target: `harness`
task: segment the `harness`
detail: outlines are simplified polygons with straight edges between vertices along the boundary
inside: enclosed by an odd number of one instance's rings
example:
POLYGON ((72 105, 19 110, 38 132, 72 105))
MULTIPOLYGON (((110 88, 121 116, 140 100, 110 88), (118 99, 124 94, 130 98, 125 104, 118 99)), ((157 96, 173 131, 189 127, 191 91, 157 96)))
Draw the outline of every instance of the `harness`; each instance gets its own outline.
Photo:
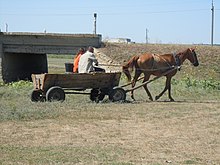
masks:
POLYGON ((175 61, 175 67, 176 65, 178 69, 180 72, 181 67, 181 64, 179 56, 177 56, 177 55, 174 51, 173 56, 173 57, 175 61))
POLYGON ((153 59, 153 63, 151 68, 153 69, 157 69, 157 65, 156 64, 160 61, 160 57, 156 54, 152 54, 153 59))
POLYGON ((152 54, 153 59, 153 63, 151 68, 154 70, 156 69, 157 70, 162 70, 160 69, 158 69, 156 64, 161 60, 159 59, 161 59, 169 66, 161 69, 163 70, 164 69, 170 69, 176 67, 180 72, 181 66, 181 62, 179 56, 177 56, 177 54, 175 52, 172 54, 175 61, 175 64, 173 66, 164 58, 162 57, 164 56, 160 56, 156 54, 152 54))

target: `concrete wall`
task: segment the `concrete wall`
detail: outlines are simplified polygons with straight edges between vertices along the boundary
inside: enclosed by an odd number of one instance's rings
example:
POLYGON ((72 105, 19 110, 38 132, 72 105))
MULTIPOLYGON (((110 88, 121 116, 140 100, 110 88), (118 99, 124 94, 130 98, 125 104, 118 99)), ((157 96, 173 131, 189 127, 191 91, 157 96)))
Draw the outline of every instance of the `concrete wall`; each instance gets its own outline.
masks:
POLYGON ((65 34, 43 33, 0 33, 0 57, 2 58, 1 62, 2 70, 2 78, 4 82, 9 82, 26 79, 30 79, 31 73, 47 73, 48 71, 47 58, 46 54, 72 54, 76 52, 80 47, 85 47, 92 46, 97 48, 101 46, 101 35, 87 34, 65 34))
POLYGON ((3 43, 3 48, 4 52, 17 53, 26 53, 53 54, 72 54, 73 50, 77 49, 81 47, 89 47, 87 46, 100 47, 101 45, 101 35, 85 34, 65 34, 43 33, 0 33, 0 43, 3 43))

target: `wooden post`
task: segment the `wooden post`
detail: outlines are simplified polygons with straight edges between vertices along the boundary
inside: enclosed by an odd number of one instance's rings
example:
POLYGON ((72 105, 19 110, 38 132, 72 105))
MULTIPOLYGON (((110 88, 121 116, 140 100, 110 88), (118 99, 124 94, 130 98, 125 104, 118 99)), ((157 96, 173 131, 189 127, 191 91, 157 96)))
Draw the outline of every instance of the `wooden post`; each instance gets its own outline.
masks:
POLYGON ((96 23, 97 17, 97 13, 94 13, 94 33, 96 36, 96 23))

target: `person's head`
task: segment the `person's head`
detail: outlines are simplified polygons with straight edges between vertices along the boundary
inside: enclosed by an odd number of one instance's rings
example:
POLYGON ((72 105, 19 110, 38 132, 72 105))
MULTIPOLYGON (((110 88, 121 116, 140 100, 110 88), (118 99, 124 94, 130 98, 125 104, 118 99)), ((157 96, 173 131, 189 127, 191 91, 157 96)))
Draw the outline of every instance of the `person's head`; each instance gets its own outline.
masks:
POLYGON ((89 46, 88 49, 89 52, 94 53, 94 48, 91 46, 89 46))
POLYGON ((80 48, 78 51, 78 53, 82 54, 85 53, 85 49, 84 48, 80 48))

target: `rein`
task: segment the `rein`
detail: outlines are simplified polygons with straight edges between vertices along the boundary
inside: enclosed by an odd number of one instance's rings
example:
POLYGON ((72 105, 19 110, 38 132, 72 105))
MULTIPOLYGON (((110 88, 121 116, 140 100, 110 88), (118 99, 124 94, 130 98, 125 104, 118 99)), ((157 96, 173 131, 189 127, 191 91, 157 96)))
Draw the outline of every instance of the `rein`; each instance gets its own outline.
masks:
POLYGON ((193 57, 193 61, 195 62, 192 63, 193 65, 196 64, 196 55, 194 51, 192 51, 193 57))
MULTIPOLYGON (((165 61, 168 66, 166 67, 155 69, 153 68, 154 64, 153 65, 151 69, 144 69, 136 68, 137 70, 146 71, 160 71, 167 70, 167 71, 175 68, 175 70, 176 68, 179 72, 182 66, 180 60, 180 56, 179 58, 178 54, 174 53, 172 55, 175 61, 175 65, 171 65, 168 61, 161 56, 154 54, 152 54, 154 59, 154 61, 156 61, 154 56, 160 57, 163 61, 165 61)), ((99 66, 106 66, 119 67, 123 67, 123 65, 117 64, 99 64, 99 66)), ((194 51, 193 53, 194 63, 196 63, 194 51)))
MULTIPOLYGON (((172 68, 177 67, 178 70, 181 66, 179 66, 171 65, 173 66, 169 65, 169 67, 165 67, 157 69, 140 69, 138 70, 147 71, 156 71, 165 70, 174 69, 172 68)), ((110 66, 117 67, 121 67, 124 65, 116 64, 99 64, 99 66, 110 66)))
POLYGON ((137 70, 146 71, 153 71, 151 72, 155 71, 159 71, 168 70, 175 68, 175 66, 178 70, 182 67, 180 66, 181 67, 173 65, 172 66, 166 67, 155 69, 143 69, 137 68, 137 70))
POLYGON ((99 64, 99 66, 111 66, 118 67, 122 67, 124 65, 116 64, 99 64))

